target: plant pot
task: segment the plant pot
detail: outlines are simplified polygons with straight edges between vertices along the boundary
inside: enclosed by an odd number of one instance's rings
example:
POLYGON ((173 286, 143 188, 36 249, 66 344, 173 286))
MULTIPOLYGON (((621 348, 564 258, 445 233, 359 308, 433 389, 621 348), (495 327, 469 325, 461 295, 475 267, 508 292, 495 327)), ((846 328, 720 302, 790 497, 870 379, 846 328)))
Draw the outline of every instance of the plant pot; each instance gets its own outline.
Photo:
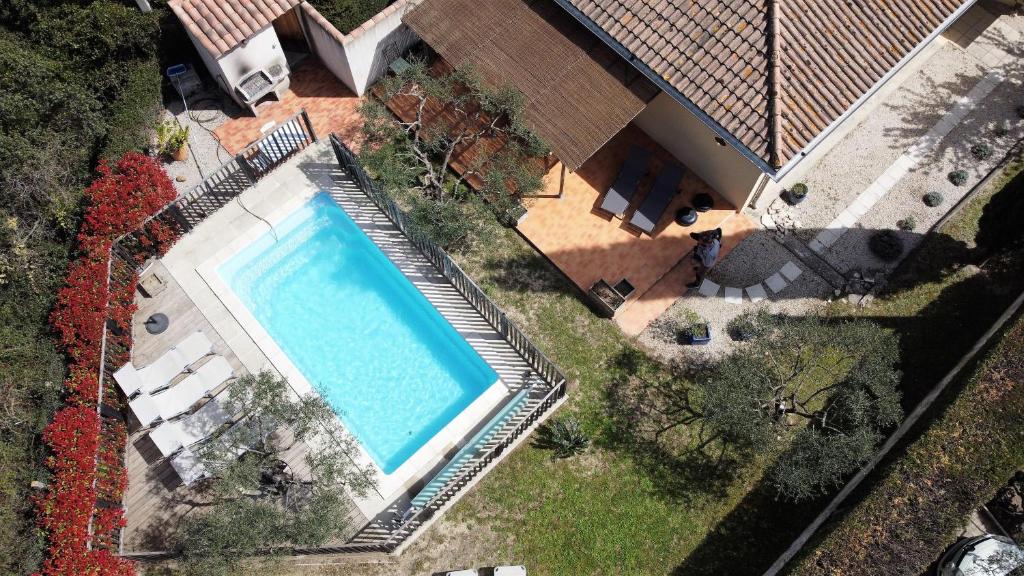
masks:
POLYGON ((693 207, 698 212, 706 212, 712 209, 714 205, 714 201, 710 194, 704 193, 698 193, 693 199, 693 207))
POLYGON ((690 345, 706 345, 710 343, 712 339, 709 324, 705 323, 703 333, 696 334, 692 332, 687 332, 684 336, 685 342, 690 345))
POLYGON ((176 161, 184 161, 188 158, 189 146, 186 142, 182 147, 175 151, 171 154, 172 158, 176 161))
POLYGON ((789 204, 794 206, 799 204, 803 202, 806 198, 806 194, 795 194, 791 191, 786 191, 786 200, 789 204))
POLYGON ((675 215, 675 221, 678 225, 686 227, 690 226, 697 222, 698 218, 698 212, 693 208, 685 207, 678 210, 675 215))

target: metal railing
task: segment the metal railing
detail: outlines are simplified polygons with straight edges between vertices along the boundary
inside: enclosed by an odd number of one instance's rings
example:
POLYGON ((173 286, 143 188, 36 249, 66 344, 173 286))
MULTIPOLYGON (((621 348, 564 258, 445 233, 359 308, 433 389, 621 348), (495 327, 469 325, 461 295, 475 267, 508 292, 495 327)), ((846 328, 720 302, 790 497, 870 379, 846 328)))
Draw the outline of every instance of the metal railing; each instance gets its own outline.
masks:
POLYGON ((424 505, 394 528, 382 531, 372 525, 359 534, 348 544, 335 547, 296 551, 301 554, 338 553, 392 552, 428 521, 516 441, 553 406, 563 397, 566 391, 566 379, 560 371, 526 336, 505 314, 461 269, 444 250, 424 236, 398 207, 383 193, 366 173, 351 150, 332 133, 329 138, 340 165, 361 190, 445 277, 456 289, 529 365, 544 381, 545 387, 532 390, 529 402, 533 406, 514 419, 515 425, 501 436, 490 448, 483 447, 479 453, 472 456, 452 478, 424 505))
MULTIPOLYGON (((303 110, 283 122, 270 133, 249 145, 233 158, 219 167, 196 187, 175 199, 158 212, 148 218, 136 229, 116 239, 111 245, 108 266, 108 293, 119 293, 131 287, 142 267, 155 253, 155 247, 159 244, 153 236, 153 222, 164 224, 166 229, 172 229, 184 234, 295 155, 318 140, 306 112, 303 110)), ((98 408, 104 418, 126 419, 119 407, 104 399, 103 390, 112 380, 112 374, 131 354, 131 337, 124 338, 124 331, 132 328, 118 325, 111 319, 105 322, 98 375, 99 383, 98 408)), ((123 551, 123 530, 118 537, 119 547, 123 551)))
POLYGON ((528 363, 549 385, 554 386, 557 382, 566 380, 564 375, 486 295, 462 270, 443 249, 424 236, 400 209, 383 193, 366 173, 351 150, 332 133, 329 138, 340 165, 359 187, 424 256, 438 269, 459 292, 484 318, 528 363))

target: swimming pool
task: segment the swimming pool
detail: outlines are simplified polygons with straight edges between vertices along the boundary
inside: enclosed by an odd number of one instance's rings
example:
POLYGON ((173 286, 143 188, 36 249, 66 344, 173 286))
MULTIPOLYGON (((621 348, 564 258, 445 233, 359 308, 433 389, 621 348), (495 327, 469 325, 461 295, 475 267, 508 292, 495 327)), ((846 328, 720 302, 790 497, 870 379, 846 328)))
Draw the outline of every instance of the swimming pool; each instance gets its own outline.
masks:
POLYGON ((330 197, 322 192, 268 231, 217 268, 218 274, 302 374, 319 391, 382 471, 389 475, 499 379, 495 372, 330 197))

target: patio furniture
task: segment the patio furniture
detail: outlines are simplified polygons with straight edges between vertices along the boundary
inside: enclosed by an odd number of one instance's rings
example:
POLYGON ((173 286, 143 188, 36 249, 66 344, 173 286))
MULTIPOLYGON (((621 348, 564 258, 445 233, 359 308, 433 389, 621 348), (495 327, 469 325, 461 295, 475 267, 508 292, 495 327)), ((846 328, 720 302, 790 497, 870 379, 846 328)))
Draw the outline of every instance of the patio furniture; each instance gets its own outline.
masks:
POLYGON ((130 361, 113 373, 113 377, 126 396, 130 397, 138 392, 152 393, 167 386, 174 378, 189 366, 212 352, 212 342, 201 332, 197 331, 166 352, 154 362, 142 368, 136 368, 130 361))
POLYGON ((711 195, 706 193, 699 193, 693 197, 693 207, 698 212, 706 212, 713 208, 714 201, 711 195))
POLYGON ((674 196, 678 192, 678 188, 684 174, 684 169, 676 164, 668 164, 660 172, 650 192, 630 219, 630 224, 649 234, 651 234, 674 196))
POLYGON ((692 225, 698 221, 698 211, 692 207, 683 207, 676 211, 675 218, 675 222, 681 226, 687 227, 692 225))
POLYGON ((636 192, 637 186, 641 178, 647 172, 647 164, 651 154, 648 150, 634 145, 630 150, 626 159, 613 185, 609 188, 601 205, 601 209, 615 215, 620 215, 624 214, 636 192))
POLYGON ((184 448, 169 460, 172 467, 186 486, 190 486, 197 481, 209 475, 208 471, 196 454, 188 448, 184 448))
POLYGON ((156 420, 159 416, 159 408, 157 404, 149 394, 144 393, 139 395, 133 400, 129 402, 129 408, 143 426, 146 426, 156 420))
POLYGON ((225 358, 219 355, 212 358, 179 383, 154 397, 158 405, 160 418, 167 420, 186 412, 198 401, 212 390, 233 376, 233 370, 225 358))
POLYGON ((148 435, 164 456, 169 456, 180 448, 188 447, 201 441, 208 437, 221 426, 231 420, 231 416, 222 406, 218 398, 222 395, 218 395, 212 399, 192 414, 175 421, 162 423, 148 435))

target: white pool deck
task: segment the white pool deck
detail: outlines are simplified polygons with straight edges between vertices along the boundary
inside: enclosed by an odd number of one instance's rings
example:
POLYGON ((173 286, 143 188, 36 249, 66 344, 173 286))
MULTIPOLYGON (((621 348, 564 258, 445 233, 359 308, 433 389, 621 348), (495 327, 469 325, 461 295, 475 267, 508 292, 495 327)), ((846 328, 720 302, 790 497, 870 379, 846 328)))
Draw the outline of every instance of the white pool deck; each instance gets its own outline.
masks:
POLYGON ((328 144, 323 142, 304 151, 249 190, 214 213, 181 240, 164 257, 161 262, 246 369, 252 373, 271 368, 286 377, 298 395, 314 391, 304 377, 215 271, 217 267, 322 190, 327 192, 498 374, 498 380, 391 474, 385 474, 364 451, 357 460, 376 472, 376 489, 365 497, 352 496, 361 513, 370 518, 387 508, 395 500, 428 478, 423 477, 449 453, 458 447, 486 417, 523 385, 525 375, 540 380, 538 375, 415 248, 347 177, 338 165, 328 144))

